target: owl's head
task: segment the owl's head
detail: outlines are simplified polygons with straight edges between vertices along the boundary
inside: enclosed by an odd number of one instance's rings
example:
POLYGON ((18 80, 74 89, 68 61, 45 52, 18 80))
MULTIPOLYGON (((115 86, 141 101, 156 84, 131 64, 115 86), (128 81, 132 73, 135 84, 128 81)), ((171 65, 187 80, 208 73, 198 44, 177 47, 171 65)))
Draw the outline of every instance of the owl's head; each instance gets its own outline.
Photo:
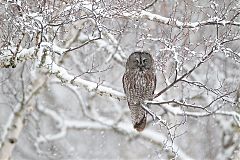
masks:
POLYGON ((135 52, 131 54, 127 60, 126 67, 126 69, 131 70, 137 70, 142 71, 150 69, 152 69, 154 65, 154 61, 152 57, 149 53, 145 52, 135 52))

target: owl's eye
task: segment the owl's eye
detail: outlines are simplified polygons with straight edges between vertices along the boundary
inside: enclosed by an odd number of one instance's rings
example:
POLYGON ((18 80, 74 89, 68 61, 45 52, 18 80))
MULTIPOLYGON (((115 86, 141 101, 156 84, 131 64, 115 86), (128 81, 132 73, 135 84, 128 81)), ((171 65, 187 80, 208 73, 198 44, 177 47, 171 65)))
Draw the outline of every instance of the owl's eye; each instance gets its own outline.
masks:
POLYGON ((147 59, 143 59, 143 63, 146 63, 147 61, 147 59))

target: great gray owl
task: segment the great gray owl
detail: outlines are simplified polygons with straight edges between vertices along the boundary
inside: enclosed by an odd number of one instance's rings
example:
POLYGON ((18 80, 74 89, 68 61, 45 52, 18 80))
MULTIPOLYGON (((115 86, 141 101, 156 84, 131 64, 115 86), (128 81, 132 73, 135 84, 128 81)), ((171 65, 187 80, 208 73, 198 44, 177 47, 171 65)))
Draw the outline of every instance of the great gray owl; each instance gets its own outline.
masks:
POLYGON ((122 79, 124 91, 126 95, 131 114, 131 117, 134 128, 138 131, 142 131, 145 127, 146 126, 147 114, 145 110, 141 107, 141 103, 146 100, 152 100, 155 88, 156 88, 156 78, 154 66, 154 61, 152 57, 149 53, 145 52, 134 52, 128 57, 126 65, 126 69, 122 79))

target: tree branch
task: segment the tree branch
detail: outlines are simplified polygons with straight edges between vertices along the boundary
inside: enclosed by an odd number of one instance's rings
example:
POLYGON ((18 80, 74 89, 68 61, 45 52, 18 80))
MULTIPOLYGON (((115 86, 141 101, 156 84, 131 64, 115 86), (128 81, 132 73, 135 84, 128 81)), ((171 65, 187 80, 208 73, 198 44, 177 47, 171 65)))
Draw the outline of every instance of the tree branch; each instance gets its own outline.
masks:
POLYGON ((85 121, 73 120, 61 117, 56 112, 45 107, 42 106, 37 108, 43 113, 49 116, 54 120, 58 122, 58 126, 59 132, 38 137, 38 138, 34 145, 38 150, 39 152, 39 144, 42 143, 59 139, 63 138, 70 129, 86 129, 86 128, 90 130, 112 130, 112 129, 116 131, 120 134, 136 136, 139 135, 139 137, 151 142, 152 143, 163 146, 167 146, 165 151, 172 153, 172 151, 175 152, 180 159, 187 159, 191 160, 192 158, 190 157, 182 150, 175 144, 173 144, 169 141, 167 139, 163 134, 146 129, 140 134, 134 130, 133 131, 131 123, 126 123, 120 122, 116 124, 113 120, 101 117, 96 118, 96 116, 94 121, 85 121))
POLYGON ((34 96, 35 96, 44 85, 43 84, 47 81, 43 80, 41 81, 36 81, 34 87, 34 88, 29 94, 28 92, 25 98, 23 98, 25 102, 19 102, 16 107, 15 107, 13 112, 10 116, 4 130, 1 138, 0 149, 0 159, 4 160, 8 160, 11 157, 12 153, 13 150, 18 140, 20 134, 24 126, 24 120, 25 116, 27 113, 28 106, 33 97, 34 96))
POLYGON ((220 18, 212 18, 204 21, 194 22, 183 22, 173 18, 169 18, 156 14, 152 13, 143 10, 139 12, 135 11, 129 12, 123 12, 122 16, 129 18, 146 19, 155 22, 163 24, 170 25, 174 27, 181 28, 197 28, 202 26, 213 25, 219 25, 226 26, 224 25, 240 26, 240 22, 231 21, 230 19, 229 21, 218 19, 220 18))

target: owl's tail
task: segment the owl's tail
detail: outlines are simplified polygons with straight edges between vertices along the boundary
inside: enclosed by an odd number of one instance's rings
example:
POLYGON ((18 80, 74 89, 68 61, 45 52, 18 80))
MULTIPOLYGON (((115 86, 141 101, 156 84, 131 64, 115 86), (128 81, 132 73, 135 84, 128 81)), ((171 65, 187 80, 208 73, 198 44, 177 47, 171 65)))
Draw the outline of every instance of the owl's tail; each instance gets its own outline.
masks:
POLYGON ((130 108, 132 121, 134 128, 139 132, 143 131, 146 125, 147 117, 146 111, 139 105, 130 105, 129 108, 130 108))
POLYGON ((145 115, 139 123, 135 123, 134 126, 135 129, 139 132, 143 131, 146 125, 146 122, 147 118, 145 115))

